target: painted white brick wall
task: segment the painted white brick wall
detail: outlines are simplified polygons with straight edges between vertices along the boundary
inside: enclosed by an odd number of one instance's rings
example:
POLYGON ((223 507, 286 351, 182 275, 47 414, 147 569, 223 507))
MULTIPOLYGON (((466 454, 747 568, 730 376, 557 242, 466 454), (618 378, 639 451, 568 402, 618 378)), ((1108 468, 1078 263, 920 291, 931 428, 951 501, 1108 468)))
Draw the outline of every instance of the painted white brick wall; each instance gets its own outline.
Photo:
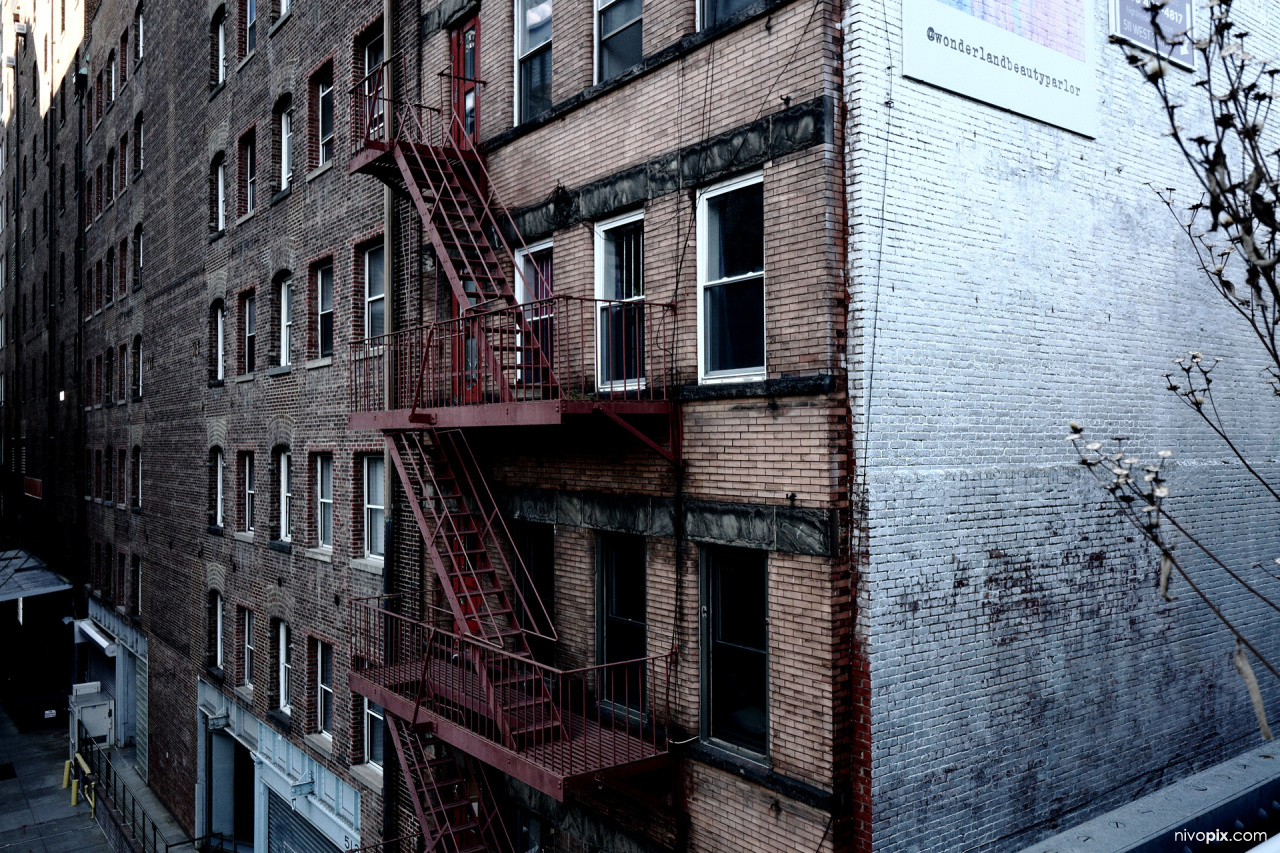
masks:
MULTIPOLYGON (((874 843, 876 851, 1014 850, 1259 742, 1246 694, 1229 661, 1232 641, 1185 586, 1175 583, 1176 603, 1160 603, 1155 592, 1157 560, 1117 518, 1064 439, 1071 418, 1104 435, 1128 434, 1141 454, 1171 446, 1179 463, 1172 484, 1181 512, 1240 568, 1280 555, 1275 510, 1216 441, 1164 388, 1161 377, 1188 348, 1226 357, 1217 386, 1252 452, 1280 478, 1276 403, 1265 390, 1264 364, 1235 317, 1199 283, 1174 221, 1147 185, 1180 187, 1189 204, 1193 179, 1167 137, 1153 94, 1108 39, 1106 1, 1093 0, 1100 136, 1091 140, 901 77, 900 0, 847 4, 844 16, 851 271, 850 369, 858 465, 866 481, 869 564, 860 590, 859 631, 872 665, 874 843)), ((1190 565, 1219 603, 1280 661, 1276 617, 1183 548, 1190 565)), ((1237 11, 1270 41, 1255 52, 1280 54, 1265 0, 1248 0, 1237 11)), ((1280 689, 1263 675, 1270 708, 1280 710, 1280 689)), ((1280 595, 1280 583, 1253 570, 1252 577, 1280 595)), ((1183 123, 1193 127, 1203 111, 1187 110, 1183 123)), ((1174 72, 1185 90, 1193 75, 1174 72)))

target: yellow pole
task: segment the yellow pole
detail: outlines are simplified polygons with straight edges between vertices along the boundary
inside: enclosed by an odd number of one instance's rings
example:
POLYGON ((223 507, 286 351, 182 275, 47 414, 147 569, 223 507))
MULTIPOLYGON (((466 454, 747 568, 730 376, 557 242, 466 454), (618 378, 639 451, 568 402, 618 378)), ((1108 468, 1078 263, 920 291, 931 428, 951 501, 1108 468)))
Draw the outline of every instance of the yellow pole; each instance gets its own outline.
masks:
POLYGON ((79 779, 73 779, 71 782, 71 805, 74 806, 78 805, 79 783, 79 779))
POLYGON ((67 760, 64 764, 64 770, 62 782, 62 789, 67 789, 70 783, 71 761, 67 760))

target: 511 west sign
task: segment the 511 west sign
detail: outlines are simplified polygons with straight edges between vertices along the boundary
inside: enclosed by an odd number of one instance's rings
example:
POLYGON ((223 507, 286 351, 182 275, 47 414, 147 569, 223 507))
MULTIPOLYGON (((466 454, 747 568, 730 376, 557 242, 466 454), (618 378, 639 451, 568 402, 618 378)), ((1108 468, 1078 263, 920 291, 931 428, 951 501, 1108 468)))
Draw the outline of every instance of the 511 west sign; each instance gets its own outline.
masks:
POLYGON ((1150 12, 1146 7, 1146 0, 1111 0, 1110 21, 1112 35, 1142 49, 1165 56, 1173 64, 1191 70, 1195 68, 1193 0, 1171 0, 1160 13, 1157 20, 1160 30, 1160 43, 1158 49, 1150 12), (1185 33, 1186 37, 1178 44, 1169 43, 1185 33))

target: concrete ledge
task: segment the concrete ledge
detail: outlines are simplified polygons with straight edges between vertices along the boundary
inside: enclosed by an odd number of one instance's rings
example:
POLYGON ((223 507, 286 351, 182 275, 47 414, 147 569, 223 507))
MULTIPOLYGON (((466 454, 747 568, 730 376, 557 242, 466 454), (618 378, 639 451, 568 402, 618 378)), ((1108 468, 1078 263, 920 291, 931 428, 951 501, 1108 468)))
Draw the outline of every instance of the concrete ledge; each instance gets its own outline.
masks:
POLYGON ((1228 832, 1250 827, 1260 822, 1260 808, 1270 815, 1278 811, 1272 803, 1280 800, 1280 744, 1265 744, 1166 787, 1024 849, 1020 853, 1156 853, 1182 850, 1185 842, 1174 840, 1174 833, 1185 830, 1195 832, 1220 829, 1228 832))

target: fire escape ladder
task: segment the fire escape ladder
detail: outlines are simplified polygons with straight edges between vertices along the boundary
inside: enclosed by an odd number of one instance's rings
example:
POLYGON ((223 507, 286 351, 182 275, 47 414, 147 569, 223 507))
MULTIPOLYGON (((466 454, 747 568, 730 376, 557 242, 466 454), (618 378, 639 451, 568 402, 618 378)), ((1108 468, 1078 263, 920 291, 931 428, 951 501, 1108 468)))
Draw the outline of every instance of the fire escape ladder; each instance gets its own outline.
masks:
MULTIPOLYGON (((389 433, 387 442, 450 611, 450 629, 532 662, 532 655, 520 614, 528 614, 523 624, 537 624, 531 615, 538 611, 547 625, 544 606, 534 593, 525 598, 503 551, 518 557, 489 490, 461 433, 454 431, 417 430, 389 433)), ((513 749, 560 737, 564 733, 559 711, 546 685, 534 669, 501 657, 482 659, 479 648, 472 646, 458 663, 474 673, 490 719, 496 724, 504 744, 513 749)))
POLYGON ((426 853, 508 853, 513 847, 496 808, 481 769, 472 767, 431 734, 417 731, 400 719, 390 715, 388 724, 415 810, 424 835, 426 853))

